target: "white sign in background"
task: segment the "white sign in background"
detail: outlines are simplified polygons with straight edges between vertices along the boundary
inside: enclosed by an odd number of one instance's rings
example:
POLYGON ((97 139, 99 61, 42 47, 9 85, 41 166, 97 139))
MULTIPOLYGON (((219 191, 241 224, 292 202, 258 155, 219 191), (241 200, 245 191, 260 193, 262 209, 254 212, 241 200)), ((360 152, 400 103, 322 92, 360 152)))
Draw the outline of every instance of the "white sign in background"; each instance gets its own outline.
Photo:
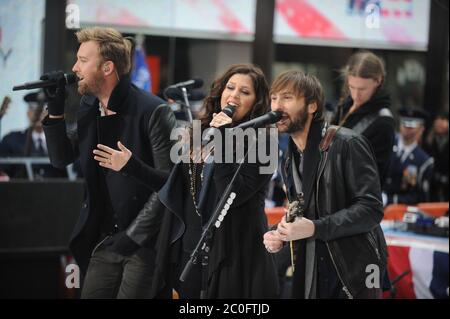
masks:
MULTIPOLYGON (((346 47, 361 47, 387 49, 418 50, 423 51, 427 49, 430 6, 430 0, 276 0, 274 34, 275 42, 280 43, 319 45, 330 45, 346 47)), ((107 24, 115 26, 125 32, 132 32, 155 35, 253 41, 256 9, 256 0, 115 0, 69 0, 80 7, 81 25, 107 24)))
POLYGON ((13 130, 20 130, 25 129, 28 125, 28 121, 26 115, 27 105, 23 100, 23 96, 31 91, 12 91, 13 86, 27 82, 38 80, 41 74, 42 66, 42 23, 45 12, 45 0, 0 0, 0 94, 0 103, 7 94, 12 100, 8 113, 1 120, 1 137, 13 130))

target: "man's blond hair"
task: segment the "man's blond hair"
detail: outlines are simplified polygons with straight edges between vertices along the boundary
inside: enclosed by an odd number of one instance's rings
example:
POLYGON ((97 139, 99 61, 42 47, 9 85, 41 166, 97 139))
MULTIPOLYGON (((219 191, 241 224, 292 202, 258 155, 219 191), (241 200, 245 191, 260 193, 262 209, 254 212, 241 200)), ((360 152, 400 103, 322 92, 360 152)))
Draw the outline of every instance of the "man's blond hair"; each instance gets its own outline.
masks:
POLYGON ((114 29, 110 28, 96 27, 81 29, 80 31, 76 32, 76 36, 80 44, 89 41, 94 41, 98 43, 99 47, 99 52, 102 59, 101 63, 108 61, 113 61, 119 77, 129 73, 130 73, 131 67, 131 63, 132 43, 130 39, 123 37, 121 33, 114 29))

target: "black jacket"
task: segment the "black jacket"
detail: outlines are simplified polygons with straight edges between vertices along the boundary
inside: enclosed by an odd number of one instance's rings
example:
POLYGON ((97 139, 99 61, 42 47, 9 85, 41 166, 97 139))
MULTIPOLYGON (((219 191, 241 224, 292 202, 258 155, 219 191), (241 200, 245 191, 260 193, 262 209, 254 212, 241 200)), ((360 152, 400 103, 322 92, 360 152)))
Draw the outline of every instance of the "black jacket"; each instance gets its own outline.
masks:
MULTIPOLYGON (((306 204, 306 210, 315 213, 316 217, 313 221, 315 226, 315 239, 325 242, 335 269, 348 298, 356 298, 368 295, 365 283, 368 275, 365 268, 371 264, 379 265, 381 277, 386 266, 387 250, 385 240, 379 224, 383 217, 383 210, 380 187, 376 165, 371 148, 365 138, 345 128, 341 128, 337 133, 327 151, 319 151, 319 145, 323 132, 321 123, 313 123, 309 135, 304 157, 304 185, 306 204)), ((287 154, 282 163, 282 174, 286 187, 289 200, 293 202, 296 198, 295 186, 291 172, 292 154, 295 145, 291 142, 287 154)))
MULTIPOLYGON (((356 130, 357 133, 366 137, 374 151, 380 178, 381 185, 383 185, 385 180, 395 142, 395 120, 390 112, 391 102, 389 94, 384 90, 380 88, 372 97, 369 101, 359 107, 354 113, 349 116, 343 126, 344 127, 356 130), (366 119, 367 120, 374 115, 374 120, 368 126, 361 130, 357 129, 357 125, 366 119), (383 109, 387 109, 389 111, 379 113, 383 109)), ((338 125, 343 118, 347 114, 353 103, 352 97, 348 97, 342 104, 338 106, 335 118, 332 124, 338 125)))
POLYGON ((163 100, 144 91, 131 84, 128 75, 115 86, 108 103, 108 108, 118 114, 100 117, 98 98, 88 95, 83 95, 77 115, 78 144, 74 146, 67 136, 65 121, 46 118, 43 122, 51 161, 54 166, 61 168, 72 162, 79 155, 81 168, 85 179, 85 199, 81 209, 80 216, 71 238, 70 247, 82 271, 86 271, 90 256, 99 240, 103 212, 106 199, 101 193, 102 179, 99 175, 103 173, 115 220, 120 231, 125 231, 128 236, 139 245, 149 247, 158 234, 163 208, 157 198, 157 194, 126 173, 103 169, 93 157, 93 152, 98 142, 117 149, 118 140, 131 149, 134 155, 155 169, 168 172, 171 168, 170 151, 172 145, 170 134, 176 123, 173 113, 163 100))
MULTIPOLYGON (((263 244, 263 235, 268 230, 267 220, 264 210, 264 202, 267 185, 271 177, 270 173, 263 175, 259 173, 260 164, 245 163, 241 171, 233 189, 237 196, 230 208, 219 229, 214 229, 213 238, 210 249, 208 275, 208 298, 275 298, 278 294, 278 284, 276 270, 273 256, 267 252, 263 244)), ((179 275, 175 270, 180 260, 180 242, 186 231, 184 196, 190 196, 189 189, 183 189, 183 176, 182 163, 177 163, 173 169, 166 183, 159 192, 160 201, 167 207, 158 240, 157 249, 156 267, 153 284, 153 295, 160 295, 162 291, 170 292, 179 275)), ((236 169, 236 164, 224 164, 213 163, 205 165, 203 184, 198 201, 198 206, 206 224, 236 169)))
POLYGON ((430 193, 431 197, 431 201, 438 202, 444 202, 449 200, 449 141, 448 136, 444 138, 444 142, 440 144, 436 136, 432 136, 430 139, 426 139, 423 145, 424 150, 431 156, 434 158, 434 166, 433 179, 431 183, 431 188, 430 193))

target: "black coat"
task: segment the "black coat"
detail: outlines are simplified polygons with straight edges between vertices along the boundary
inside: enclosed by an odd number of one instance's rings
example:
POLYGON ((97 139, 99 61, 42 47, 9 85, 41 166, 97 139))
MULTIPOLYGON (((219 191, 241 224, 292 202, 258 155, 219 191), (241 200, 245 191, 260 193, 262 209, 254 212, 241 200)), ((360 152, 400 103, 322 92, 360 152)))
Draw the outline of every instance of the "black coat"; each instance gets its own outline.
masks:
MULTIPOLYGON (((208 298, 275 298, 278 294, 278 281, 273 256, 267 252, 263 244, 263 235, 268 229, 267 220, 264 209, 266 189, 272 175, 268 174, 262 175, 259 171, 260 165, 245 163, 233 189, 237 196, 230 208, 220 228, 214 232, 209 258, 208 281, 208 298)), ((166 183, 159 192, 159 197, 162 203, 167 207, 157 244, 156 270, 154 275, 153 288, 153 294, 161 296, 161 292, 170 293, 180 274, 174 270, 180 269, 180 258, 181 240, 186 230, 184 204, 185 196, 191 196, 188 189, 183 189, 183 174, 182 163, 177 163, 173 169, 166 183)), ((216 164, 205 164, 203 182, 198 201, 198 206, 206 225, 209 218, 214 211, 220 196, 228 185, 236 169, 236 164, 216 164)))
POLYGON ((116 149, 119 140, 131 150, 133 154, 150 166, 158 170, 170 171, 170 150, 172 145, 170 134, 176 123, 173 113, 163 100, 144 91, 131 84, 129 77, 124 77, 114 89, 108 103, 108 108, 118 114, 110 116, 100 117, 98 98, 83 95, 77 115, 78 145, 72 145, 66 134, 66 125, 64 121, 46 118, 43 122, 51 161, 54 166, 63 167, 72 162, 79 154, 81 167, 85 180, 86 191, 79 218, 72 235, 70 246, 75 258, 83 272, 86 271, 90 256, 99 240, 102 215, 106 199, 100 192, 102 188, 100 174, 104 174, 111 205, 114 212, 114 218, 120 231, 125 231, 132 240, 141 245, 150 246, 152 239, 156 239, 162 216, 162 205, 157 199, 157 194, 126 173, 103 169, 93 157, 93 151, 98 143, 105 144, 116 149))
POLYGON ((433 179, 431 183, 431 188, 430 192, 431 197, 430 200, 436 202, 444 202, 449 200, 449 145, 448 134, 441 146, 436 136, 432 137, 431 141, 427 139, 423 145, 424 150, 432 157, 434 158, 434 168, 433 179))
MULTIPOLYGON (((343 126, 347 128, 354 129, 358 123, 371 116, 375 115, 376 119, 363 131, 356 130, 356 132, 366 137, 370 144, 374 152, 377 164, 381 185, 383 185, 385 180, 395 142, 395 122, 393 116, 388 112, 378 115, 381 109, 390 109, 391 105, 390 95, 382 89, 379 89, 372 97, 369 101, 359 107, 354 113, 349 116, 343 126)), ((353 103, 352 97, 348 97, 337 109, 336 115, 333 121, 333 125, 338 125, 343 118, 347 114, 353 103)))
MULTIPOLYGON (((317 216, 313 221, 315 228, 314 238, 318 241, 325 244, 331 258, 332 265, 348 298, 368 297, 373 289, 367 289, 365 282, 368 275, 366 268, 369 264, 378 265, 380 277, 385 271, 387 260, 387 247, 379 224, 383 217, 383 208, 381 200, 381 192, 376 165, 372 151, 366 139, 350 130, 342 128, 338 131, 327 151, 319 151, 319 145, 322 129, 320 123, 313 123, 310 130, 304 156, 304 187, 306 211, 317 216)), ((292 142, 282 164, 282 173, 290 203, 297 199, 292 172, 292 156, 295 146, 292 142)), ((300 276, 304 267, 298 267, 294 276, 300 287, 304 288, 304 276, 300 276)), ((297 263, 302 264, 302 256, 298 256, 297 263)))

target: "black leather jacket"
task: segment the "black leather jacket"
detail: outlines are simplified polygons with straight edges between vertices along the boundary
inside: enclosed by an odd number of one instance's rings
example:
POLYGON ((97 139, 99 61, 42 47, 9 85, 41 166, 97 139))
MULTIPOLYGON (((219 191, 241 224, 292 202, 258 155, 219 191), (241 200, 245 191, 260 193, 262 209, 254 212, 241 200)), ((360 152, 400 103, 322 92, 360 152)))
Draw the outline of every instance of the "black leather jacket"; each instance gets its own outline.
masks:
MULTIPOLYGON (((379 224, 383 217, 383 208, 381 198, 381 192, 376 163, 371 149, 366 139, 350 130, 345 128, 340 128, 327 150, 317 152, 317 166, 306 163, 308 154, 305 155, 304 174, 316 174, 312 179, 310 200, 308 202, 308 189, 305 194, 307 210, 314 211, 318 218, 313 221, 315 228, 314 238, 325 242, 338 277, 348 298, 355 298, 367 296, 366 280, 373 268, 367 267, 372 264, 379 267, 380 282, 386 266, 387 250, 383 234, 379 224)), ((282 174, 286 185, 289 201, 295 200, 295 188, 291 172, 292 151, 296 147, 292 142, 282 163, 282 174)), ((319 142, 325 131, 322 126, 318 128, 319 132, 319 142)), ((308 144, 312 140, 309 133, 308 144)))
POLYGON ((88 95, 83 96, 77 114, 77 131, 78 139, 75 144, 66 134, 66 124, 64 120, 44 118, 43 125, 51 163, 56 167, 63 168, 79 156, 80 164, 85 180, 86 189, 84 202, 82 206, 79 219, 71 238, 70 247, 82 271, 86 270, 90 257, 101 237, 100 229, 105 200, 101 177, 103 173, 114 215, 119 231, 125 231, 128 236, 141 246, 151 247, 158 234, 164 208, 157 198, 157 189, 150 189, 126 173, 126 169, 120 172, 100 168, 92 153, 98 143, 105 144, 116 149, 119 140, 130 149, 135 156, 152 168, 155 174, 152 178, 164 180, 164 174, 168 175, 172 166, 170 158, 170 150, 173 144, 170 138, 171 131, 176 125, 176 120, 170 108, 159 98, 135 87, 127 76, 121 80, 113 91, 107 107, 118 114, 100 118, 98 98, 88 95))

